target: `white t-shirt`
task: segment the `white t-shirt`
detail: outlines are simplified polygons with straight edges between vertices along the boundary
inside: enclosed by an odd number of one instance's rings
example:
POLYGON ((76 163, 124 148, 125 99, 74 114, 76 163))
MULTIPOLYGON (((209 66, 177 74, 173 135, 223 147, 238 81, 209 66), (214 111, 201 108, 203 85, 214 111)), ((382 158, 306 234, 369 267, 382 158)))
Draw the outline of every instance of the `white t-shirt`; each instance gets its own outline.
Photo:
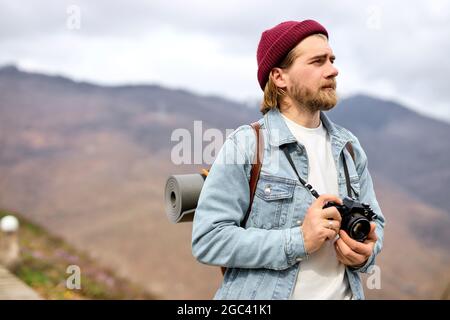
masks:
MULTIPOLYGON (((333 241, 327 240, 320 249, 309 256, 309 259, 304 259, 299 265, 299 271, 295 287, 291 299, 323 299, 327 300, 336 299, 351 299, 352 295, 345 272, 345 266, 337 260, 335 251, 333 241)), ((328 193, 329 194, 339 195, 338 189, 337 174, 336 167, 332 153, 330 137, 326 129, 321 122, 318 128, 307 128, 300 125, 282 115, 288 127, 299 143, 305 146, 308 158, 308 166, 309 170, 307 182, 320 194, 328 193)))

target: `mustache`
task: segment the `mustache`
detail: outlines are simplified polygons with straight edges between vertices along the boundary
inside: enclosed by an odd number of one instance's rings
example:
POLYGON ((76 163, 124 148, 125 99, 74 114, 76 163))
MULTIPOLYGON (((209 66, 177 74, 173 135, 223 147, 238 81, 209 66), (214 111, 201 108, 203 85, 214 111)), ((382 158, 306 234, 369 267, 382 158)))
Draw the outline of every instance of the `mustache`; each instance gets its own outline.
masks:
POLYGON ((337 85, 335 80, 328 82, 321 87, 324 88, 329 88, 336 89, 336 87, 337 85))

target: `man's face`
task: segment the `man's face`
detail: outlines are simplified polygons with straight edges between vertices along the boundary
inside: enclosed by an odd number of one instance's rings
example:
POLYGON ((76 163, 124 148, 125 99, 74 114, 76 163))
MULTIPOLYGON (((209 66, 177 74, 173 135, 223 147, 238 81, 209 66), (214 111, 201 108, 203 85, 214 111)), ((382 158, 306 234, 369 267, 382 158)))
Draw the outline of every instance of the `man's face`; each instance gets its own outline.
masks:
POLYGON ((319 36, 315 35, 306 38, 297 45, 294 50, 296 51, 297 57, 289 68, 284 70, 286 77, 286 90, 288 95, 294 102, 307 107, 310 111, 329 110, 333 108, 337 102, 336 87, 336 78, 338 71, 333 64, 335 58, 327 40, 319 36))

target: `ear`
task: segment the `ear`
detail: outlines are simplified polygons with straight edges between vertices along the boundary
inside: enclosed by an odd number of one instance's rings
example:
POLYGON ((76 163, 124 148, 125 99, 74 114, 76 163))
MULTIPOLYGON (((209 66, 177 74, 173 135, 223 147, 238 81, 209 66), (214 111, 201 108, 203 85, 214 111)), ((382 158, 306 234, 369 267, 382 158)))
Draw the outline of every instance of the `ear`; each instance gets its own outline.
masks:
POLYGON ((280 88, 284 88, 283 89, 287 87, 287 83, 286 80, 288 76, 287 75, 282 68, 277 68, 277 67, 272 69, 269 75, 269 77, 272 77, 272 80, 275 85, 280 88))

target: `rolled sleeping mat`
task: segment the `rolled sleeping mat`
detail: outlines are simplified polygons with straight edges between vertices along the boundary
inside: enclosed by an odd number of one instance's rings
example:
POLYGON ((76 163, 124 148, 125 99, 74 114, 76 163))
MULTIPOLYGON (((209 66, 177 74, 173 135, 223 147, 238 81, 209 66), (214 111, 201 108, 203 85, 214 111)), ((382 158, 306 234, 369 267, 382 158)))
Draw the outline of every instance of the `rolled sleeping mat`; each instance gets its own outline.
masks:
POLYGON ((203 184, 206 176, 198 173, 196 174, 173 175, 168 178, 165 189, 165 202, 166 214, 169 220, 174 223, 193 221, 194 214, 203 184))

